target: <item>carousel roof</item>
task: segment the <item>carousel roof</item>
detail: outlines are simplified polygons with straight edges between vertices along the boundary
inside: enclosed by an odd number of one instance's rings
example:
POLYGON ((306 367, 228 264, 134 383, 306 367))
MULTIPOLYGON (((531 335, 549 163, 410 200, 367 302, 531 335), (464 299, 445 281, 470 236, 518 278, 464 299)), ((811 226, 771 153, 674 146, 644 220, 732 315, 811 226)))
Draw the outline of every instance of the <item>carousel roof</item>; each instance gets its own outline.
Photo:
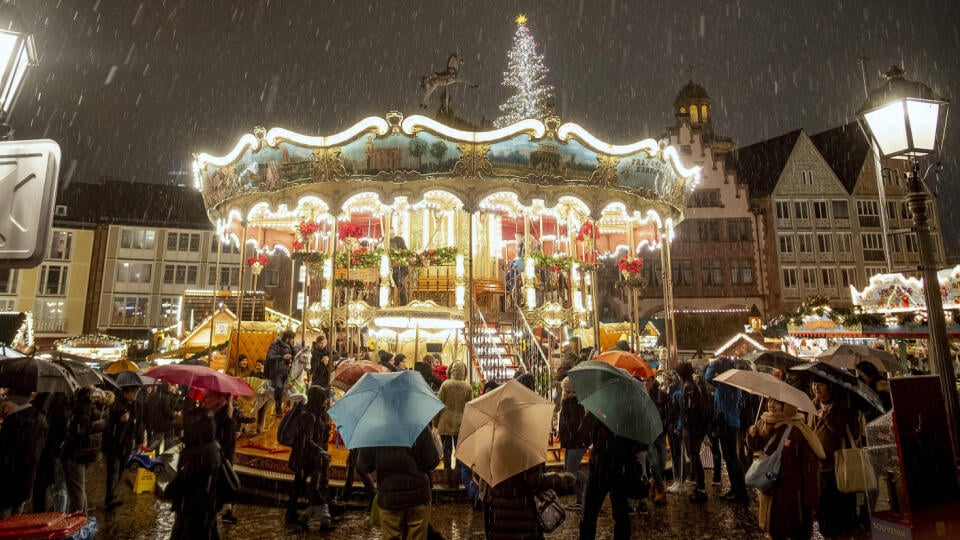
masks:
POLYGON ((550 208, 562 203, 577 204, 596 219, 614 204, 632 213, 680 221, 690 192, 699 179, 699 167, 688 168, 681 163, 675 148, 649 138, 629 145, 614 145, 601 141, 575 123, 560 124, 559 119, 525 120, 499 130, 477 132, 458 130, 421 115, 405 117, 396 111, 383 117, 369 117, 338 133, 326 136, 308 136, 280 128, 256 128, 252 134, 245 134, 230 152, 221 156, 196 154, 193 166, 196 187, 201 191, 210 221, 221 223, 239 215, 246 219, 257 207, 294 212, 308 200, 317 208, 338 215, 361 194, 384 205, 405 197, 412 205, 442 191, 469 213, 496 203, 506 194, 520 204, 532 205, 537 199, 550 208))

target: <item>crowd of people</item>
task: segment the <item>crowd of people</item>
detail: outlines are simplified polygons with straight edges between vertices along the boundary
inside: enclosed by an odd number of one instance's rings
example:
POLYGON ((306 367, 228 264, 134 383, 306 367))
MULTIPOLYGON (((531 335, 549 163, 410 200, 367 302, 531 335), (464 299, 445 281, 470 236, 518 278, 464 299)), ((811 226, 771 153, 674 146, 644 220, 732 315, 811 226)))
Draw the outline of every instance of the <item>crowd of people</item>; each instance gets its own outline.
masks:
MULTIPOLYGON (((274 409, 282 418, 277 437, 291 448, 288 464, 294 478, 286 513, 287 523, 330 530, 335 507, 341 510, 351 497, 354 473, 363 481, 367 504, 375 499, 384 538, 440 538, 430 525, 430 504, 436 466, 443 462, 443 483, 452 490, 464 487, 474 508, 482 509, 488 538, 543 538, 534 495, 548 488, 574 493, 567 517, 579 515, 580 539, 594 538, 601 507, 609 495, 616 539, 631 538, 631 514, 668 504, 670 493, 685 496, 689 504, 708 501, 706 469, 712 468, 712 484, 721 486, 721 469, 727 472, 729 489, 717 497, 728 504, 745 504, 752 496, 744 478, 754 454, 783 444, 781 474, 774 488, 759 495, 758 525, 773 538, 809 538, 815 521, 826 539, 850 533, 863 519, 855 495, 838 491, 832 457, 845 441, 859 441, 863 417, 850 403, 844 389, 819 379, 806 385, 818 410, 805 417, 792 405, 766 398, 762 416, 758 398, 714 379, 736 365, 731 358, 715 358, 699 373, 688 361, 641 380, 662 421, 663 431, 648 445, 617 435, 582 405, 566 373, 592 356, 574 338, 564 352, 558 372, 555 434, 564 455, 563 473, 548 473, 542 463, 490 487, 454 456, 466 404, 476 397, 462 361, 445 366, 438 354, 425 354, 412 365, 445 406, 411 446, 352 449, 347 457, 347 483, 336 498, 329 487, 331 379, 336 362, 323 335, 311 344, 311 383, 304 401, 289 410, 274 409), (587 473, 581 464, 589 448, 587 473), (668 486, 668 459, 673 482, 668 486)), ((104 509, 110 512, 123 503, 117 496, 118 482, 132 452, 163 450, 181 444, 178 473, 165 492, 176 514, 172 538, 217 538, 217 523, 237 523, 231 503, 237 487, 231 464, 242 425, 255 420, 244 416, 229 395, 208 391, 201 394, 159 381, 146 387, 131 384, 112 390, 87 385, 68 398, 65 394, 36 394, 13 388, 5 393, 0 411, 0 474, 6 487, 0 491, 0 518, 25 511, 86 511, 92 506, 86 495, 88 468, 103 454, 106 467, 104 509)), ((240 375, 276 378, 278 387, 295 353, 293 333, 285 332, 271 345, 261 368, 250 370, 246 357, 239 360, 240 375)), ((377 357, 384 371, 407 370, 406 356, 379 350, 377 357)), ((860 373, 867 383, 878 388, 883 376, 864 365, 860 373)), ((534 377, 518 372, 517 381, 533 390, 534 377)), ((498 386, 490 381, 483 393, 498 386)))

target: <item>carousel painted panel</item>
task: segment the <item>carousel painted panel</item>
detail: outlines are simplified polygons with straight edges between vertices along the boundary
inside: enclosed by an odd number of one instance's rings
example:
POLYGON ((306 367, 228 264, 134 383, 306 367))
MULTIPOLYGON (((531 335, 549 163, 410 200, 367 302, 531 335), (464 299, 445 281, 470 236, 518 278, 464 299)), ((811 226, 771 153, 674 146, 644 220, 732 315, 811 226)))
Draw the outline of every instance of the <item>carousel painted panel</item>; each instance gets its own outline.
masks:
POLYGON ((528 134, 522 134, 507 140, 491 144, 488 156, 490 162, 497 174, 505 176, 525 176, 531 174, 561 176, 567 181, 589 181, 599 162, 597 153, 589 149, 578 141, 560 142, 550 138, 535 140, 528 134))
POLYGON ((639 191, 650 191, 666 197, 674 190, 677 183, 677 175, 671 164, 658 157, 652 157, 645 151, 641 151, 634 154, 621 157, 617 165, 617 175, 619 186, 639 191))
POLYGON ((209 206, 240 195, 253 192, 275 191, 284 187, 306 183, 312 181, 314 166, 317 160, 313 149, 282 141, 275 147, 264 145, 244 150, 235 161, 221 166, 209 162, 204 164, 200 172, 203 188, 203 195, 209 206))
POLYGON ((368 134, 342 147, 341 154, 347 175, 375 175, 381 172, 388 172, 400 170, 418 172, 422 174, 446 173, 452 170, 461 155, 456 144, 425 131, 421 131, 414 135, 394 134, 378 138, 372 134, 368 134))

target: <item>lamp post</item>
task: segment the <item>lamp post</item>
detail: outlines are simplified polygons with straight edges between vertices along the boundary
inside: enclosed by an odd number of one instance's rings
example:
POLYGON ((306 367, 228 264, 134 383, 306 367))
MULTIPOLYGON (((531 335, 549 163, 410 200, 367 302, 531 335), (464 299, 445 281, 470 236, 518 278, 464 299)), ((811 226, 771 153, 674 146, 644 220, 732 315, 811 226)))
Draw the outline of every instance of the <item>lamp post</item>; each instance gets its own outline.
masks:
POLYGON ((913 223, 912 231, 916 234, 920 259, 920 270, 923 280, 929 331, 928 351, 933 373, 938 375, 946 404, 955 450, 958 446, 960 411, 957 398, 956 381, 947 336, 935 255, 927 213, 928 196, 918 159, 938 151, 943 141, 942 133, 946 122, 948 102, 940 98, 925 84, 905 79, 903 70, 894 65, 884 76, 889 80, 886 84, 872 91, 857 113, 859 123, 878 154, 886 158, 907 160, 909 164, 907 203, 912 215, 913 223))
POLYGON ((27 70, 31 67, 38 65, 37 54, 32 33, 28 29, 15 6, 8 0, 4 0, 0 7, 0 71, 0 119, 0 139, 8 139, 12 134, 12 130, 7 123, 11 111, 23 86, 27 70))

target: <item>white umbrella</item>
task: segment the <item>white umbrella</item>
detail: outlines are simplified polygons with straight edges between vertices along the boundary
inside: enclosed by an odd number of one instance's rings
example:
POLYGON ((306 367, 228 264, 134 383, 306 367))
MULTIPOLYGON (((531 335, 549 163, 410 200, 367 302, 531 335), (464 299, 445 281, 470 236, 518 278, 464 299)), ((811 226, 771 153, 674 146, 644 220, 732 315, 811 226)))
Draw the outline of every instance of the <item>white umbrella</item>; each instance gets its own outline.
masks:
POLYGON ((813 403, 808 395, 802 391, 766 373, 746 370, 731 369, 717 376, 714 381, 727 384, 748 392, 795 406, 798 410, 812 413, 816 411, 813 403))
POLYGON ((514 475, 546 461, 548 440, 554 405, 514 379, 486 394, 467 403, 464 412, 457 447, 457 458, 471 468, 490 486, 494 486, 514 475))
POLYGON ((866 361, 877 367, 880 371, 893 372, 902 372, 903 368, 899 362, 897 357, 889 352, 864 345, 841 344, 830 348, 817 357, 818 360, 833 366, 852 370, 860 361, 866 361))

